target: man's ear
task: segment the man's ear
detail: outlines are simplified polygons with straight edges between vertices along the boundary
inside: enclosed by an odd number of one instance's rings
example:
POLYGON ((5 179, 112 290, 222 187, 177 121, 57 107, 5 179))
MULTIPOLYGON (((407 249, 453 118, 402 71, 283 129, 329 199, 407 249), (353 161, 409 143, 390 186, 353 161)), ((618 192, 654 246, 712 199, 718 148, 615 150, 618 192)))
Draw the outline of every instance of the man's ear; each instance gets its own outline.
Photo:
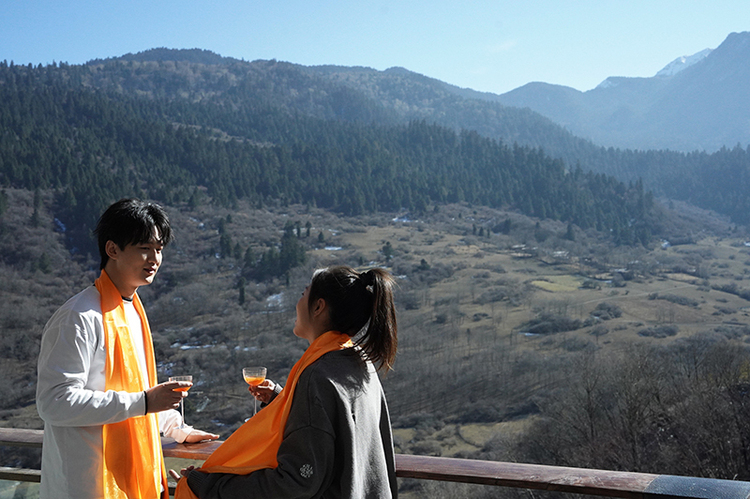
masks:
POLYGON ((120 250, 117 244, 113 240, 108 240, 105 244, 105 251, 107 255, 110 259, 116 259, 120 250))

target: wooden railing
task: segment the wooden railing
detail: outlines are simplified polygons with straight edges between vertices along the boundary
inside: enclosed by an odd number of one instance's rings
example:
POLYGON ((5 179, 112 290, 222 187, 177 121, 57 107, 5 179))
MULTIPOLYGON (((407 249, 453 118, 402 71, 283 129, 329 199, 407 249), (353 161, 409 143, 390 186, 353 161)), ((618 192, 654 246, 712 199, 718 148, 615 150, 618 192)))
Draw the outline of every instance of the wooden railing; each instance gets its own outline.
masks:
MULTIPOLYGON (((721 499, 750 499, 750 482, 639 473, 623 472, 514 463, 408 455, 398 454, 395 459, 398 477, 564 492, 596 496, 646 499, 667 498, 721 499)), ((208 442, 196 444, 178 444, 166 438, 163 442, 164 456, 197 460, 204 460, 222 442, 208 442)), ((36 430, 0 428, 0 446, 23 446, 42 448, 43 430, 36 430)), ((0 468, 0 480, 40 482, 40 470, 0 468)))

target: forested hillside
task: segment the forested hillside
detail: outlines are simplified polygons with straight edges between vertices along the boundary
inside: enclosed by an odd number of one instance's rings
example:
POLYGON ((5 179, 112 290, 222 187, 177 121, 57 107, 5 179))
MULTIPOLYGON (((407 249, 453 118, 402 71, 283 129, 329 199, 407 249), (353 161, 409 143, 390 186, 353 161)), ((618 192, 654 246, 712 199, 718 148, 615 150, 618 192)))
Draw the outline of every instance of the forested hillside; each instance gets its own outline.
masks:
MULTIPOLYGON (((185 83, 205 67, 182 64, 113 62, 100 66, 0 67, 0 98, 5 103, 0 109, 0 186, 30 189, 55 189, 59 195, 56 216, 80 246, 102 208, 113 199, 130 195, 153 198, 167 204, 211 202, 226 207, 244 199, 254 205, 300 203, 326 208, 347 214, 406 209, 421 213, 435 203, 460 202, 513 209, 528 215, 573 223, 579 227, 611 232, 619 244, 647 243, 655 229, 652 198, 639 183, 626 185, 613 178, 576 169, 571 173, 562 161, 552 159, 538 149, 501 143, 472 132, 457 132, 421 121, 389 126, 310 116, 278 103, 278 96, 299 99, 302 91, 321 92, 289 65, 286 92, 243 91, 243 86, 274 82, 267 78, 254 83, 250 75, 215 98, 179 97, 185 83), (173 88, 164 73, 167 67, 173 76, 186 73, 173 88), (89 85, 104 78, 106 90, 91 89, 89 85), (133 89, 127 94, 111 90, 114 86, 133 89)), ((191 92, 211 94, 211 86, 203 83, 191 92)), ((210 78, 229 78, 230 74, 207 73, 210 78)))
MULTIPOLYGON (((713 154, 617 150, 601 148, 575 136, 534 113, 475 98, 475 94, 399 68, 381 72, 366 68, 306 67, 274 61, 243 62, 204 51, 176 51, 160 49, 114 59, 93 61, 85 66, 58 65, 31 67, 2 63, 0 85, 5 100, 3 128, 14 133, 3 132, 3 169, 11 162, 14 186, 22 176, 26 185, 41 185, 54 179, 41 180, 19 170, 24 165, 46 163, 38 155, 56 155, 60 171, 68 170, 66 153, 83 164, 98 156, 85 154, 80 144, 90 144, 92 135, 104 131, 109 145, 98 144, 99 158, 112 164, 107 173, 114 175, 122 161, 133 163, 134 155, 168 186, 158 199, 188 199, 193 195, 184 185, 202 185, 211 197, 225 204, 235 199, 285 196, 283 202, 312 202, 346 211, 398 205, 413 208, 420 204, 460 198, 452 177, 438 177, 441 167, 450 167, 451 158, 438 165, 430 185, 416 181, 409 192, 394 192, 388 200, 377 194, 342 188, 344 199, 332 200, 326 192, 307 192, 303 197, 293 185, 283 185, 277 194, 262 186, 273 184, 274 178, 261 180, 261 186, 236 178, 249 162, 267 173, 266 162, 279 163, 276 172, 308 168, 307 160, 335 170, 337 161, 349 161, 355 147, 359 156, 372 144, 370 153, 379 157, 365 160, 374 173, 383 162, 398 166, 407 159, 387 135, 402 135, 403 127, 437 124, 455 132, 460 139, 465 129, 498 142, 491 147, 529 147, 564 161, 563 169, 601 172, 628 183, 642 179, 646 190, 728 215, 738 223, 748 223, 747 184, 750 156, 745 148, 723 149, 713 154), (196 176, 191 162, 198 149, 208 165, 218 165, 208 180, 196 176), (57 131, 30 136, 40 118, 55 117, 57 131), (187 161, 178 155, 186 149, 173 144, 192 142, 187 161), (49 138, 46 153, 31 143, 49 138), (236 169, 230 175, 222 165, 231 158, 236 169), (72 126, 83 140, 71 140, 72 126), (67 152, 61 152, 60 137, 65 137, 67 152), (18 152, 20 145, 35 152, 18 152), (119 136, 105 133, 117 129, 119 136)), ((487 203, 487 194, 466 190, 464 200, 487 203)), ((442 141, 436 128, 421 134, 425 140, 442 141)), ((85 206, 92 202, 74 191, 71 196, 85 206)), ((419 173, 403 169, 401 174, 410 179, 419 173)), ((377 190, 387 187, 387 182, 367 185, 377 190)), ((158 182, 150 181, 148 192, 155 192, 158 182)), ((500 200, 515 208, 519 200, 500 200)), ((483 175, 480 165, 470 175, 483 175)), ((119 186, 136 189, 132 181, 119 186)), ((138 172, 142 184, 148 173, 138 172)), ((417 161, 433 160, 423 154, 417 161)))
MULTIPOLYGON (((279 133, 288 138, 302 132, 299 127, 276 123, 259 125, 249 122, 258 109, 279 109, 298 118, 309 116, 328 120, 389 125, 423 120, 460 132, 467 129, 509 145, 516 144, 542 149, 550 157, 563 159, 570 170, 576 167, 610 175, 627 183, 643 179, 644 187, 657 195, 685 201, 729 216, 737 223, 747 224, 750 220, 750 212, 747 208, 748 176, 750 157, 747 150, 730 143, 714 153, 630 150, 600 147, 571 133, 534 112, 501 105, 497 96, 461 89, 402 68, 377 71, 367 68, 352 68, 328 66, 308 67, 274 61, 241 62, 205 51, 174 51, 158 49, 120 58, 134 65, 111 84, 106 66, 119 60, 94 61, 91 65, 99 68, 96 86, 131 93, 150 95, 168 95, 171 87, 172 97, 215 102, 224 110, 231 101, 232 117, 218 113, 212 123, 222 131, 241 115, 242 126, 232 128, 240 137, 249 134, 257 140, 277 140, 279 133)), ((733 63, 741 66, 744 59, 740 58, 733 63)), ((266 119, 273 113, 264 113, 266 119)))
MULTIPOLYGON (((750 192, 750 151, 731 143, 713 153, 699 152, 685 153, 666 150, 650 151, 600 147, 589 141, 573 135, 567 130, 530 111, 502 105, 498 96, 462 89, 398 68, 381 72, 360 68, 322 67, 306 69, 375 98, 402 120, 423 119, 457 130, 471 130, 509 144, 516 143, 543 149, 549 156, 562 158, 571 169, 577 165, 583 169, 607 174, 625 182, 634 182, 642 178, 645 188, 658 195, 685 201, 729 216, 738 223, 747 224, 750 220, 750 212, 746 193, 750 192)), ((559 93, 543 97, 552 105, 569 97, 563 88, 559 93)), ((615 115, 610 121, 599 124, 602 128, 620 125, 615 115)), ((698 150, 698 143, 686 149, 698 150)))

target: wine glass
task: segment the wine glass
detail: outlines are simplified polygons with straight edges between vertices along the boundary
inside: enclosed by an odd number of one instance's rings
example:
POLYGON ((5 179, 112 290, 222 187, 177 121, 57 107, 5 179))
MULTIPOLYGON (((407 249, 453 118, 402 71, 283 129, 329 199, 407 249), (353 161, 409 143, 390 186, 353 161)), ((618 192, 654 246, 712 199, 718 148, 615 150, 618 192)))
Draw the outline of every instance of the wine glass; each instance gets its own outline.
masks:
MULTIPOLYGON (((182 376, 173 376, 169 377, 169 381, 188 382, 192 383, 192 375, 184 375, 182 376)), ((181 427, 185 426, 184 407, 184 398, 180 400, 181 411, 182 417, 182 422, 180 426, 181 427)), ((187 392, 190 388, 192 386, 175 388, 174 391, 187 392)))
MULTIPOLYGON (((247 367, 242 369, 244 380, 251 386, 257 386, 261 384, 266 378, 267 371, 266 367, 247 367)), ((254 396, 254 411, 253 415, 257 414, 257 400, 254 396)))

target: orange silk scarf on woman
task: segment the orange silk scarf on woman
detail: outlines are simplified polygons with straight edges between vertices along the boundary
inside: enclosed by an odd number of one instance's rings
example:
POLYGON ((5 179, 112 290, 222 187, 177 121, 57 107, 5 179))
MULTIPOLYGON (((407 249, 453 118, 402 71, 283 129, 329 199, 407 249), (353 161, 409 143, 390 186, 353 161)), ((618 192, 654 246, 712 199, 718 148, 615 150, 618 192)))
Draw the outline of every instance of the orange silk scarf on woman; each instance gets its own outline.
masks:
MULTIPOLYGON (((168 498, 168 488, 161 447, 157 417, 155 412, 144 416, 132 417, 120 422, 103 425, 102 435, 103 447, 103 492, 106 499, 154 499, 159 497, 168 498), (157 469, 161 472, 161 484, 157 479, 157 469)), ((142 392, 155 384, 157 379, 152 340, 147 319, 138 295, 134 295, 133 304, 141 319, 143 341, 147 364, 148 379, 144 379, 126 319, 122 296, 103 269, 100 276, 94 283, 100 294, 106 353, 105 372, 105 389, 133 393, 142 392)))
MULTIPOLYGON (((301 358, 293 367, 288 377, 286 385, 279 395, 266 407, 260 411, 239 428, 220 446, 212 453, 199 470, 205 472, 218 472, 245 475, 261 469, 278 467, 277 454, 282 441, 286 424, 292 404, 295 388, 301 374, 306 368, 323 355, 329 352, 352 347, 353 343, 348 336, 334 331, 328 331, 313 341, 301 358)), ((174 499, 196 499, 184 477, 179 480, 174 499)))

